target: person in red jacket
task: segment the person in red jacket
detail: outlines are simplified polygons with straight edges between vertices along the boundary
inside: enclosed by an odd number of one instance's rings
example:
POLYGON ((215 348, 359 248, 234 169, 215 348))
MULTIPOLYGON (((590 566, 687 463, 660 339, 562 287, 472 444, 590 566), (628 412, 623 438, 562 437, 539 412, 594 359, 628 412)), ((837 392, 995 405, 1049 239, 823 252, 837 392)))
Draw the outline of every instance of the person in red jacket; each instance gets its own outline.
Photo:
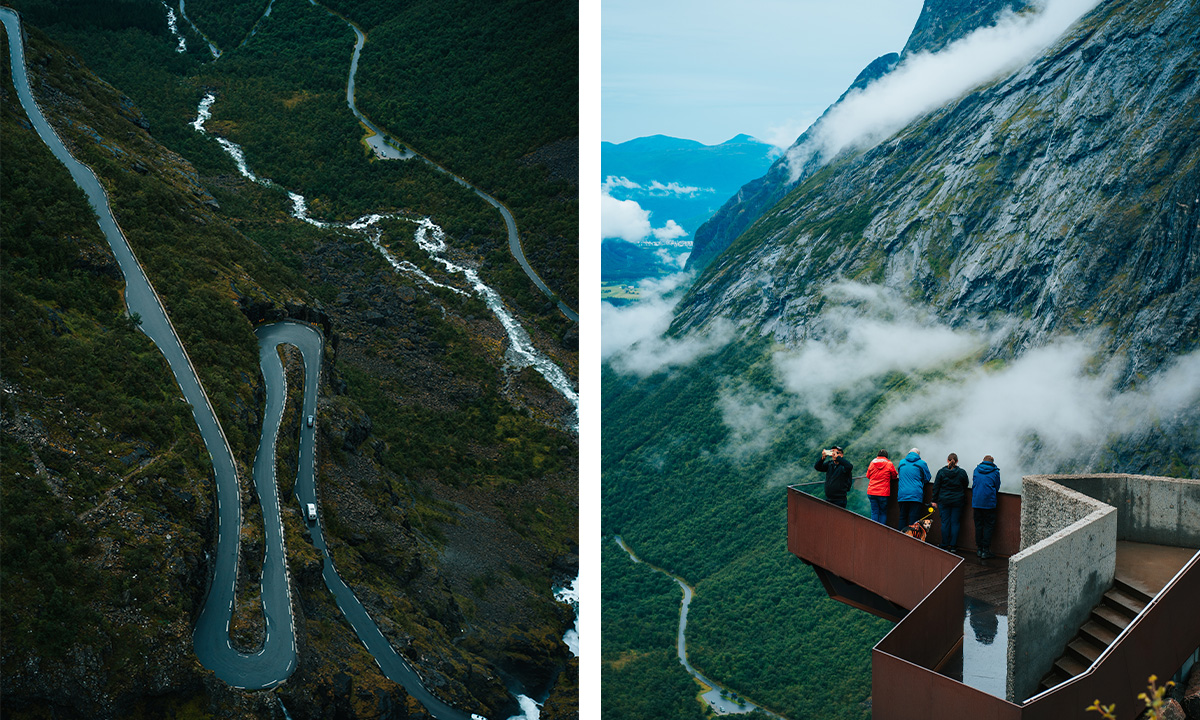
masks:
POLYGON ((897 470, 889 458, 888 450, 879 450, 878 456, 868 465, 866 474, 869 480, 867 492, 871 507, 871 519, 882 524, 886 524, 886 516, 889 499, 892 493, 893 484, 898 478, 897 470))

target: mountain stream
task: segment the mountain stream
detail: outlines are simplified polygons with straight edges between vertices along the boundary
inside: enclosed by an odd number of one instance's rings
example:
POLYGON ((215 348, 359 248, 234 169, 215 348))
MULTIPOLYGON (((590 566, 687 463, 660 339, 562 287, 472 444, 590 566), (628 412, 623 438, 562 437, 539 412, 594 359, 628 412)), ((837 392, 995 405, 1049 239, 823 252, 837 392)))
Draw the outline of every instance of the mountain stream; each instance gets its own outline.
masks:
POLYGON ((690 603, 694 594, 694 589, 681 578, 641 560, 623 540, 620 536, 614 536, 615 541, 628 555, 634 563, 641 564, 672 579, 680 586, 683 593, 677 637, 677 653, 680 662, 691 676, 707 689, 700 695, 717 715, 744 714, 757 710, 780 720, 787 720, 782 716, 757 706, 731 692, 704 676, 690 664, 687 655, 685 634, 690 603))

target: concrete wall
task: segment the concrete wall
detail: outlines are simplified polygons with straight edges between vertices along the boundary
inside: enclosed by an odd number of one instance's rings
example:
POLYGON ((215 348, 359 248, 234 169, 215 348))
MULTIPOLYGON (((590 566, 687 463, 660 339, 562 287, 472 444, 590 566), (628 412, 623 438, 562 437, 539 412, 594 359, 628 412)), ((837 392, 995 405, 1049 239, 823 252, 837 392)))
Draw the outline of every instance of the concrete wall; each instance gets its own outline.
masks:
POLYGON ((1038 684, 1112 584, 1115 572, 1118 514, 1115 508, 1041 477, 1026 477, 1023 482, 1022 525, 1022 551, 1009 560, 1007 690, 1008 701, 1019 702, 1035 694, 1038 684))
POLYGON ((1035 477, 1055 482, 1113 506, 1118 510, 1119 539, 1124 540, 1182 547, 1200 548, 1200 480, 1117 474, 1059 476, 1051 475, 1035 477))

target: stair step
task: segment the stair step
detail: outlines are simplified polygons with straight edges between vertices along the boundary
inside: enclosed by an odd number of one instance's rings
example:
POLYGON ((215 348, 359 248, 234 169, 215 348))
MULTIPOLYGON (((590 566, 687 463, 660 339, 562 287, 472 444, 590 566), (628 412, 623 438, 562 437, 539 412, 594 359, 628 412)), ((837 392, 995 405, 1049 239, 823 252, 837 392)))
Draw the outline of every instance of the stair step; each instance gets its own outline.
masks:
POLYGON ((1137 599, 1144 605, 1149 604, 1153 597, 1142 590, 1123 580, 1118 577, 1114 579, 1114 588, 1118 589, 1130 596, 1137 599))
POLYGON ((1131 618, 1104 604, 1093 609, 1092 614, 1092 618, 1101 624, 1106 626, 1118 633, 1130 624, 1131 618))
POLYGON ((1088 638, 1080 637, 1072 641, 1068 645, 1068 649, 1075 654, 1077 659, 1089 666, 1098 658, 1103 651, 1104 647, 1098 647, 1087 639, 1088 638))
POLYGON ((1080 662, 1070 655, 1065 655, 1054 662, 1054 668, 1070 677, 1074 677, 1082 673, 1087 670, 1087 666, 1080 662))
POLYGON ((1040 686, 1040 690, 1049 690, 1071 678, 1056 668, 1041 679, 1040 686))
POLYGON ((1118 632, 1105 625, 1095 620, 1090 620, 1081 627, 1081 634, 1090 638, 1091 642, 1101 647, 1107 648, 1116 638, 1118 632))
POLYGON ((1146 603, 1134 596, 1126 593, 1115 587, 1104 594, 1104 602, 1121 612, 1128 615, 1132 618, 1142 611, 1146 607, 1146 603))

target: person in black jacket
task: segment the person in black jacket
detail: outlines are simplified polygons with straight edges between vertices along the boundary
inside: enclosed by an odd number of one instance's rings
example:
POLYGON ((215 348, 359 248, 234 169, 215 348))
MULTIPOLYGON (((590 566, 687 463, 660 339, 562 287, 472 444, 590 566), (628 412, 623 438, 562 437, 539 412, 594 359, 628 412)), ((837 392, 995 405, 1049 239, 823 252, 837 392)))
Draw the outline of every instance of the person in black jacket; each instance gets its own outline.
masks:
POLYGON ((954 453, 950 453, 947 458, 947 465, 937 472, 931 504, 938 509, 941 519, 941 548, 953 552, 957 552, 957 541, 968 482, 966 471, 958 466, 958 456, 954 453))
POLYGON ((825 488, 825 498, 827 502, 843 508, 847 507, 847 495, 851 488, 853 479, 853 465, 844 459, 842 448, 835 446, 830 450, 822 450, 822 454, 815 466, 815 470, 826 473, 825 488))

